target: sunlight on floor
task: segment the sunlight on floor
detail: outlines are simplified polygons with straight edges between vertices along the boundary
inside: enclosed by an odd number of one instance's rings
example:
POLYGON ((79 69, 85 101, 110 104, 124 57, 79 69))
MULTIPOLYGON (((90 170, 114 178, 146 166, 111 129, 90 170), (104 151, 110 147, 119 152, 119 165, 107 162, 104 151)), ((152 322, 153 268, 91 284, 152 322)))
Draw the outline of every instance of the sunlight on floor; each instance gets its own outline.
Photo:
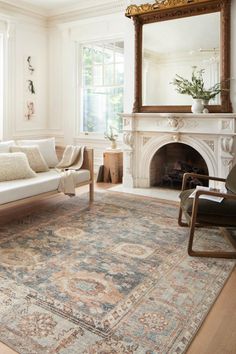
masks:
POLYGON ((112 191, 127 193, 146 196, 161 199, 175 201, 179 201, 179 197, 180 191, 171 189, 152 187, 154 188, 127 188, 122 186, 124 185, 120 184, 116 186, 109 189, 112 191))

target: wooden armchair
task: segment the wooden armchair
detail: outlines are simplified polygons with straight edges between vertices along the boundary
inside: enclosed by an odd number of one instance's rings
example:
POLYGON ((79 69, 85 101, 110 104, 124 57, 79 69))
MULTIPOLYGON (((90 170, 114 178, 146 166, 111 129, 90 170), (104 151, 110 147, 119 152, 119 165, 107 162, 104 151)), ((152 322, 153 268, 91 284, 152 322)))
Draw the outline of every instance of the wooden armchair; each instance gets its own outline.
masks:
POLYGON ((226 179, 191 173, 184 174, 182 186, 182 190, 180 196, 180 204, 178 222, 180 226, 189 226, 190 228, 189 232, 188 253, 191 256, 226 258, 236 258, 236 242, 229 231, 225 228, 236 228, 236 164, 230 172, 226 179), (221 230, 231 243, 235 249, 235 251, 201 251, 193 250, 194 231, 196 226, 217 226, 221 227, 221 230), (205 191, 201 189, 197 190, 194 198, 189 198, 189 197, 195 189, 186 189, 189 178, 194 178, 224 182, 227 192, 222 192, 215 189, 212 189, 205 191), (218 203, 207 199, 200 199, 201 195, 215 196, 224 198, 222 202, 218 203), (182 222, 182 217, 183 213, 187 222, 182 222))

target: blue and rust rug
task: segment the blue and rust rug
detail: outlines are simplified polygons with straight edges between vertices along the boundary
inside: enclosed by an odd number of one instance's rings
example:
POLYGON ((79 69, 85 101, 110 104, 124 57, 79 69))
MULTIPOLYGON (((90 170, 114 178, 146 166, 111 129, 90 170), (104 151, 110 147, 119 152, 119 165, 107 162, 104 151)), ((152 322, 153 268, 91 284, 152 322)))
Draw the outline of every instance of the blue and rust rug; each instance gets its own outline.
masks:
MULTIPOLYGON (((235 265, 233 260, 189 258, 186 251, 187 230, 177 226, 178 206, 153 199, 108 192, 97 194, 95 203, 89 208, 86 196, 72 198, 62 203, 0 228, 0 340, 22 354, 95 354, 99 353, 114 354, 148 354, 183 353, 188 346, 235 265)), ((225 248, 225 241, 213 230, 198 230, 198 241, 201 246, 207 244, 225 248)))

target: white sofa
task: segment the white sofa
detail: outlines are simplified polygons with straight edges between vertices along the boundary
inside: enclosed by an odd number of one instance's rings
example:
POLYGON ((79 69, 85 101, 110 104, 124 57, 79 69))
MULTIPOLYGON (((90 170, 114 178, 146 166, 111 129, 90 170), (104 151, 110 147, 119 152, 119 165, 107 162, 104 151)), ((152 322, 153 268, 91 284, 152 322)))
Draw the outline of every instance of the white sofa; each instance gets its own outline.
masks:
MULTIPOLYGON (((54 169, 50 167, 50 171, 37 173, 37 176, 33 178, 19 179, 8 181, 4 181, 0 182, 0 208, 6 207, 8 205, 16 204, 23 201, 30 199, 34 199, 53 194, 58 193, 58 189, 60 178, 60 173, 54 169)), ((89 198, 92 202, 94 197, 93 158, 93 150, 86 148, 84 152, 84 158, 82 168, 76 172, 76 188, 84 185, 89 185, 89 198)), ((64 149, 61 145, 55 148, 59 158, 61 157, 64 149)))

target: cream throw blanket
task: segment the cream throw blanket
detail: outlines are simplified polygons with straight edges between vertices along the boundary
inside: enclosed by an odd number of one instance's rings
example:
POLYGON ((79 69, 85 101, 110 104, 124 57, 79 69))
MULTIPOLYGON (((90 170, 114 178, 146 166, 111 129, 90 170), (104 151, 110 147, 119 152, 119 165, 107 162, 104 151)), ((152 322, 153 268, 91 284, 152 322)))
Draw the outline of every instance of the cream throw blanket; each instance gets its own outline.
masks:
POLYGON ((56 169, 60 172, 61 176, 58 188, 58 191, 68 195, 73 196, 75 195, 76 179, 76 171, 77 171, 81 168, 83 164, 84 152, 85 147, 81 146, 67 145, 63 154, 63 156, 61 160, 56 167, 56 169))

